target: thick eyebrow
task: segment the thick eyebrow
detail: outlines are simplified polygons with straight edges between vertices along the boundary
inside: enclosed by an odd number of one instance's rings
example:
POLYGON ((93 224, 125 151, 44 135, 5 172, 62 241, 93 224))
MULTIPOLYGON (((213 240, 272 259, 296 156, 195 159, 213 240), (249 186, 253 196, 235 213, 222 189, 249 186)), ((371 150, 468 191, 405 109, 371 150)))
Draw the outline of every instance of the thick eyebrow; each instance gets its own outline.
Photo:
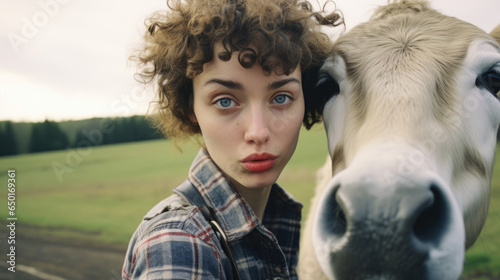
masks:
POLYGON ((228 80, 216 79, 211 79, 206 82, 205 85, 207 84, 214 83, 219 84, 226 87, 231 89, 235 89, 242 90, 243 88, 242 84, 240 83, 228 80))
MULTIPOLYGON (((242 90, 244 86, 240 83, 229 80, 215 79, 210 79, 204 84, 206 85, 212 83, 220 84, 221 85, 231 89, 235 89, 242 90)), ((289 79, 285 79, 272 82, 268 87, 268 90, 273 90, 278 89, 287 84, 293 82, 300 84, 299 80, 295 78, 287 78, 289 79)))
POLYGON ((300 84, 300 81, 298 79, 294 78, 287 78, 289 79, 285 79, 273 82, 268 86, 268 90, 273 90, 278 89, 287 84, 291 82, 295 82, 299 84, 300 84))

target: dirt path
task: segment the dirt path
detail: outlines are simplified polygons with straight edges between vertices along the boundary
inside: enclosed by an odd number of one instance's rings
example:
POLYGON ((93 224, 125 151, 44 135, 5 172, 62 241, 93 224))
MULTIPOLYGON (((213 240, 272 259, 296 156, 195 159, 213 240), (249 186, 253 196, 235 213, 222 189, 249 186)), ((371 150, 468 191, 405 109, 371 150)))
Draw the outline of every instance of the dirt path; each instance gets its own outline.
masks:
POLYGON ((65 240, 60 238, 46 237, 41 238, 33 235, 20 235, 16 236, 16 273, 8 271, 7 255, 9 252, 9 246, 6 241, 8 236, 6 232, 3 228, 0 232, 0 279, 45 280, 78 280, 83 279, 102 280, 120 280, 121 269, 126 249, 126 245, 112 245, 100 244, 93 242, 85 242, 70 240, 65 240))

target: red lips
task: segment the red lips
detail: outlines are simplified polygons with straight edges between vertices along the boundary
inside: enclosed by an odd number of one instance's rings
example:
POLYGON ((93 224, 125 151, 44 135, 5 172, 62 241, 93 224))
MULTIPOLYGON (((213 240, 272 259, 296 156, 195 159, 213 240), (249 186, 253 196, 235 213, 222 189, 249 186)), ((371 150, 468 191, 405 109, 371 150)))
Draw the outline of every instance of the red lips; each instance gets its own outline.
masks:
POLYGON ((264 153, 260 154, 255 153, 251 155, 242 160, 242 162, 244 166, 248 171, 253 172, 262 172, 268 170, 273 166, 276 161, 277 156, 268 153, 264 153))

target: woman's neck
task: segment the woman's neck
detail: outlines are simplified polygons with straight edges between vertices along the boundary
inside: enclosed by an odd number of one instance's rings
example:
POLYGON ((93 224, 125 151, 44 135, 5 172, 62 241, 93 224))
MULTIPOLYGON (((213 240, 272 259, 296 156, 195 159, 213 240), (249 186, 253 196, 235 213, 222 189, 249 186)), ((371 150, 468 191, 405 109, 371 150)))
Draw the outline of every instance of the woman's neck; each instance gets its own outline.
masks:
POLYGON ((262 221, 272 186, 266 187, 265 188, 251 189, 240 186, 234 186, 238 193, 242 196, 252 209, 260 221, 262 221))

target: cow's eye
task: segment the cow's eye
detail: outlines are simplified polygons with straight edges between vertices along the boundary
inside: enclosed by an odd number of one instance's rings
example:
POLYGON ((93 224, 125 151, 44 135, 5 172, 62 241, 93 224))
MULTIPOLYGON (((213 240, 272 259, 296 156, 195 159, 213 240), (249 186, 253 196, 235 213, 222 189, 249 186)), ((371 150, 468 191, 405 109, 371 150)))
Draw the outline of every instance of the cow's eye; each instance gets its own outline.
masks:
POLYGON ((330 97, 339 94, 340 91, 338 83, 328 74, 323 72, 318 74, 318 80, 316 86, 315 84, 315 89, 322 92, 327 93, 330 97))
POLYGON ((494 96, 498 97, 498 93, 500 92, 500 73, 494 70, 490 70, 485 73, 477 77, 476 82, 476 86, 485 88, 487 90, 493 94, 494 96))

